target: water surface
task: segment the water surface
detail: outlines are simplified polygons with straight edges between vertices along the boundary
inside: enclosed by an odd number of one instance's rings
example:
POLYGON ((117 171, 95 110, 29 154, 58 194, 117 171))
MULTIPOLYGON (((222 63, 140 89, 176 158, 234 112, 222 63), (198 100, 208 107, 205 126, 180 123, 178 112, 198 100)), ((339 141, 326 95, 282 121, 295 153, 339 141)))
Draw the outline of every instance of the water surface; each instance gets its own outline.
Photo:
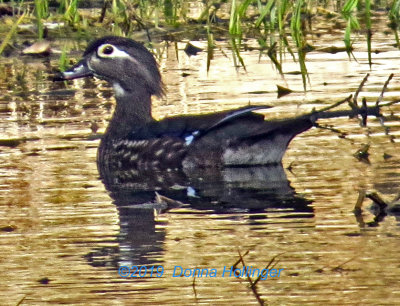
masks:
MULTIPOLYGON (((372 202, 365 200, 362 222, 353 213, 359 190, 378 191, 388 202, 400 192, 400 174, 398 105, 383 111, 392 118, 385 123, 391 129, 388 136, 377 119, 370 117, 367 128, 360 127, 356 119, 340 118, 322 121, 322 125, 331 125, 347 135, 344 139, 332 131, 314 128, 295 138, 284 158, 278 181, 264 183, 256 171, 248 173, 249 183, 238 186, 236 182, 206 181, 202 185, 209 193, 209 201, 198 200, 189 205, 164 212, 125 203, 117 205, 99 179, 95 161, 98 140, 91 140, 91 126, 95 122, 103 132, 114 104, 111 88, 98 79, 77 80, 67 85, 51 82, 49 75, 57 66, 57 59, 36 59, 17 57, 1 59, 0 139, 21 142, 0 147, 0 274, 2 280, 0 294, 3 305, 15 305, 23 299, 22 305, 51 305, 63 303, 68 305, 197 304, 258 304, 246 278, 220 277, 223 267, 233 265, 239 258, 238 251, 250 253, 243 258, 247 265, 262 268, 279 253, 277 268, 284 269, 280 277, 259 281, 257 290, 263 300, 270 304, 400 304, 399 225, 398 216, 390 214, 377 224, 369 224, 375 217, 367 208, 372 202), (162 278, 123 279, 116 271, 120 265, 162 265, 166 271, 162 278), (196 278, 172 277, 174 266, 189 268, 217 268, 217 278, 196 278), (359 161, 352 155, 365 143, 371 144, 369 163, 359 161)), ((173 44, 163 50, 160 65, 167 90, 166 97, 153 103, 153 115, 157 118, 178 114, 194 114, 221 110, 252 104, 268 104, 274 107, 263 112, 271 118, 292 117, 333 103, 354 92, 367 72, 371 74, 361 95, 373 103, 390 73, 396 73, 385 95, 385 102, 398 98, 400 58, 392 36, 375 33, 373 49, 381 51, 374 55, 371 70, 367 62, 366 43, 361 39, 354 44, 357 61, 349 59, 346 53, 331 54, 315 51, 306 55, 310 81, 308 90, 304 93, 301 75, 289 73, 300 70, 298 64, 287 54, 283 66, 285 74, 283 79, 265 55, 260 58, 257 50, 241 50, 247 71, 234 68, 228 43, 218 42, 222 49, 216 49, 211 69, 207 73, 205 51, 189 58, 183 51, 185 43, 178 43, 178 58, 173 44), (296 92, 280 99, 276 98, 276 84, 289 87, 296 92)), ((323 34, 314 45, 341 44, 342 33, 323 34)), ((154 192, 146 192, 142 198, 153 202, 154 192)), ((206 47, 206 41, 193 41, 199 47, 206 47)), ((179 194, 179 187, 168 194, 179 194)), ((250 39, 246 44, 257 46, 250 39)))

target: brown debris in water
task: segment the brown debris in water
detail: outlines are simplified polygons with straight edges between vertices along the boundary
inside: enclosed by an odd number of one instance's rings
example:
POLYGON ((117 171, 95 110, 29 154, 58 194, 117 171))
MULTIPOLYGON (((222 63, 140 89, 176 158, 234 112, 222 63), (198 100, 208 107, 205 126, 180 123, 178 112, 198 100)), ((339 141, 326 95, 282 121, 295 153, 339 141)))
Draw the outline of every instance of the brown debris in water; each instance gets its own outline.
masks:
POLYGON ((277 87, 277 97, 279 98, 289 94, 293 92, 291 89, 278 85, 276 85, 277 87))
POLYGON ((26 55, 30 55, 47 56, 51 54, 52 50, 49 41, 43 40, 44 41, 39 41, 26 48, 22 51, 22 54, 26 55))

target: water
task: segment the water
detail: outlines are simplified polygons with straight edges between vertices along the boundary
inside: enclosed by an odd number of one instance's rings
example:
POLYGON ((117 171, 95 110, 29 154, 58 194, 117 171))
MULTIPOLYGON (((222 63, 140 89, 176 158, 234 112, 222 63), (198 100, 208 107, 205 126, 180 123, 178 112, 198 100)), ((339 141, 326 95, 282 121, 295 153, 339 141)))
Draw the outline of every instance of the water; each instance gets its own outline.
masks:
MULTIPOLYGON (((352 213, 360 190, 377 191, 389 202, 400 192, 399 124, 396 117, 399 106, 384 109, 384 114, 395 117, 385 123, 391 128, 389 137, 375 118, 369 118, 368 128, 361 128, 356 119, 340 118, 322 121, 322 125, 330 125, 348 134, 344 139, 328 130, 314 128, 295 138, 284 157, 283 168, 252 170, 239 175, 250 177, 248 181, 235 181, 235 175, 226 170, 223 174, 230 182, 202 173, 207 179, 196 186, 203 198, 193 198, 188 205, 167 211, 151 208, 155 192, 147 190, 139 194, 109 194, 99 179, 95 161, 98 140, 92 140, 90 127, 95 121, 103 132, 114 102, 111 89, 99 80, 77 80, 66 88, 62 83, 54 83, 47 77, 57 66, 57 59, 16 58, 1 59, 0 86, 3 94, 0 100, 0 139, 21 141, 19 146, 0 146, 0 265, 2 305, 15 305, 23 299, 22 305, 66 304, 70 305, 195 304, 259 304, 246 278, 222 277, 223 268, 232 266, 243 253, 246 265, 262 269, 278 254, 276 269, 284 269, 279 277, 258 281, 257 293, 268 304, 400 304, 399 225, 398 216, 390 214, 376 224, 372 212, 367 209, 371 201, 364 201, 362 221, 352 213), (116 271, 120 265, 164 266, 164 275, 160 278, 121 278, 116 271), (175 267, 217 269, 218 277, 172 277, 175 267), (371 145, 369 163, 359 161, 352 155, 367 142, 371 145), (273 181, 264 179, 272 170, 275 175, 273 181), (147 203, 141 206, 127 205, 140 200, 147 203), (384 153, 393 156, 385 160, 384 153)), ((371 75, 360 96, 375 102, 387 77, 400 66, 399 51, 392 46, 393 37, 375 33, 373 48, 382 52, 373 55, 374 64, 370 70, 367 62, 366 45, 361 39, 354 45, 357 61, 349 60, 346 53, 331 54, 315 51, 306 55, 311 87, 304 93, 300 74, 287 74, 282 79, 265 56, 259 57, 258 50, 242 51, 247 71, 234 69, 228 44, 221 42, 207 74, 205 52, 189 58, 183 53, 184 43, 178 43, 178 60, 173 45, 165 49, 160 64, 167 90, 166 98, 153 102, 153 115, 158 118, 178 114, 202 113, 253 104, 268 104, 274 107, 263 112, 271 118, 290 117, 331 104, 354 92, 367 72, 371 75), (276 99, 276 84, 290 87, 295 93, 276 99)), ((323 34, 314 45, 341 45, 341 33, 323 34)), ((180 201, 188 191, 180 182, 172 189, 158 191, 180 201)), ((385 96, 385 101, 396 100, 399 89, 399 76, 395 75, 385 96)), ((285 72, 299 71, 298 64, 287 54, 283 67, 285 72)), ((205 48, 205 41, 192 43, 205 48)))

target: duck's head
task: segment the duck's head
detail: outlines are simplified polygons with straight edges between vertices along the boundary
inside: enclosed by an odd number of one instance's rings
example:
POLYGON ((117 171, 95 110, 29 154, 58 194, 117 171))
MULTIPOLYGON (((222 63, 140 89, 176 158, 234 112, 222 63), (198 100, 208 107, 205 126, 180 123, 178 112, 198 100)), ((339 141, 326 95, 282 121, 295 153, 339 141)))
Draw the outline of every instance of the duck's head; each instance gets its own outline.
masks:
POLYGON ((161 78, 157 63, 151 53, 141 44, 133 40, 127 38, 112 36, 109 36, 96 40, 89 45, 83 55, 83 58, 73 67, 57 76, 55 80, 70 80, 83 77, 94 76, 106 80, 113 85, 117 96, 122 95, 145 92, 150 95, 162 96, 163 88, 161 78))

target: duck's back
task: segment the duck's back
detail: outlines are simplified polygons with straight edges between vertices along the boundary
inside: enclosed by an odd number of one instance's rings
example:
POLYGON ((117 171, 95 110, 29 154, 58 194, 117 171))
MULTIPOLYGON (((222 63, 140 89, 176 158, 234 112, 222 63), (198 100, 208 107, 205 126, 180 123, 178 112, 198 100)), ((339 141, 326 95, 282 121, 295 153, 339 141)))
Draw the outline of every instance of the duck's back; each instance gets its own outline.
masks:
POLYGON ((152 121, 122 138, 113 139, 111 135, 106 135, 102 142, 99 152, 99 161, 102 165, 106 164, 113 169, 135 169, 139 171, 146 171, 152 169, 168 169, 202 167, 247 166, 262 165, 280 163, 284 153, 291 139, 296 135, 310 128, 312 124, 311 119, 303 117, 287 120, 265 121, 264 116, 251 112, 254 108, 248 107, 236 110, 221 112, 211 114, 170 117, 160 121, 152 121))

